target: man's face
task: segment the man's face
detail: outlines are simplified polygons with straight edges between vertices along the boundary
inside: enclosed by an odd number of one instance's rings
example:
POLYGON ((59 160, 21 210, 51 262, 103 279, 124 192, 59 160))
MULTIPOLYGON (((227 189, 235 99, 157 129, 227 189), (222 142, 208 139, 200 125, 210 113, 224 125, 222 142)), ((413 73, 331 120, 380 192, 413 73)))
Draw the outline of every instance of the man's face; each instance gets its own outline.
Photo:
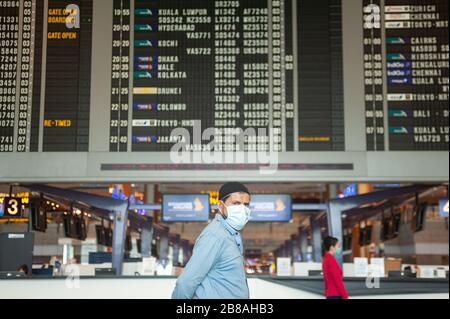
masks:
POLYGON ((228 216, 228 214, 226 206, 243 205, 249 207, 250 201, 250 195, 246 193, 232 193, 223 201, 219 201, 218 206, 220 210, 226 219, 228 216))

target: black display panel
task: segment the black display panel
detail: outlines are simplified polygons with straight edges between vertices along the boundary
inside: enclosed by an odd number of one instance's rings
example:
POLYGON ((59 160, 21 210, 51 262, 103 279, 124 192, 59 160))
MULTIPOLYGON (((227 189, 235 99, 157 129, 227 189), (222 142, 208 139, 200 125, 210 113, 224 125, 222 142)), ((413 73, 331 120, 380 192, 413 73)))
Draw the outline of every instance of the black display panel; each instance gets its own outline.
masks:
POLYGON ((342 9, 340 0, 331 0, 329 1, 298 1, 298 44, 299 52, 298 56, 299 80, 298 92, 299 99, 298 118, 300 151, 345 151, 344 107, 343 90, 343 67, 342 26, 342 9))
MULTIPOLYGON (((341 0, 323 0, 311 2, 287 0, 271 0, 221 1, 199 0, 181 1, 105 0, 105 10, 111 10, 111 36, 111 56, 107 50, 104 58, 111 61, 110 73, 103 78, 110 86, 109 112, 101 119, 109 124, 109 152, 169 152, 178 139, 170 134, 174 128, 184 128, 193 135, 195 125, 215 129, 215 151, 266 151, 270 149, 279 152, 306 151, 345 151, 344 127, 341 0), (254 129, 258 136, 246 139, 242 147, 235 145, 237 129, 254 129)), ((93 53, 94 0, 54 0, 44 1, 28 0, 24 1, 0 1, 2 25, 2 79, 0 125, 1 152, 89 152, 89 140, 94 138, 105 125, 91 124, 90 116, 100 106, 91 104, 92 73, 102 72, 92 62, 93 53)), ((209 151, 209 140, 191 143, 189 149, 209 151)))
MULTIPOLYGON (((102 171, 102 164, 126 164, 119 152, 133 153, 129 160, 135 165, 143 164, 140 153, 159 152, 151 159, 153 164, 168 164, 167 153, 183 139, 172 130, 185 129, 193 139, 186 143, 188 151, 276 151, 287 157, 286 163, 299 162, 289 152, 346 152, 337 162, 370 171, 377 159, 366 161, 366 157, 377 156, 371 152, 410 151, 414 152, 449 151, 448 0, 355 0, 352 8, 342 0, 154 0, 26 0, 20 1, 2 0, 0 7, 0 153, 90 153, 97 161, 82 158, 87 168, 79 168, 88 175, 102 171), (258 136, 246 137, 243 146, 236 145, 239 130, 255 130, 258 136), (208 145, 213 137, 194 139, 207 128, 213 128, 216 145, 208 145), (350 62, 348 54, 361 58, 350 62)), ((324 162, 320 154, 313 158, 305 157, 307 163, 324 162)), ((64 175, 59 169, 55 174, 64 175)))
POLYGON ((89 137, 90 93, 92 32, 92 0, 50 0, 47 15, 46 79, 43 142, 43 151, 65 151, 69 152, 88 151, 89 137))
MULTIPOLYGON (((259 141, 247 141, 243 149, 238 149, 233 143, 236 129, 256 129, 273 127, 274 147, 276 151, 294 151, 294 134, 292 31, 292 17, 285 12, 290 8, 291 1, 211 1, 207 0, 187 1, 150 1, 136 0, 134 13, 133 62, 133 110, 131 142, 133 151, 169 151, 176 140, 171 136, 171 130, 182 127, 193 134, 196 123, 201 123, 202 129, 215 127, 216 151, 255 151, 268 149, 269 134, 261 136, 259 141)), ((209 150, 206 145, 209 141, 191 145, 194 150, 209 150)), ((129 1, 122 1, 122 5, 128 5, 129 1)), ((119 126, 124 125, 123 121, 119 121, 119 126)))
POLYGON ((366 98, 367 144, 369 151, 440 151, 449 149, 449 35, 448 30, 449 2, 445 0, 413 1, 408 0, 364 0, 364 47, 366 98))

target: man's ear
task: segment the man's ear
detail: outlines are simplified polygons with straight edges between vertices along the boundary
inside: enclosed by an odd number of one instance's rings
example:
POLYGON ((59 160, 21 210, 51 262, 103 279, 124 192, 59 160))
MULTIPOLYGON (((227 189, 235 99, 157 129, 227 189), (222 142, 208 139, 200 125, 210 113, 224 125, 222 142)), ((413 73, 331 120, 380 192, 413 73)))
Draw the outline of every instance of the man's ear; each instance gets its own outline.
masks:
POLYGON ((227 216, 226 206, 223 201, 219 201, 218 204, 219 211, 224 218, 228 217, 227 216))

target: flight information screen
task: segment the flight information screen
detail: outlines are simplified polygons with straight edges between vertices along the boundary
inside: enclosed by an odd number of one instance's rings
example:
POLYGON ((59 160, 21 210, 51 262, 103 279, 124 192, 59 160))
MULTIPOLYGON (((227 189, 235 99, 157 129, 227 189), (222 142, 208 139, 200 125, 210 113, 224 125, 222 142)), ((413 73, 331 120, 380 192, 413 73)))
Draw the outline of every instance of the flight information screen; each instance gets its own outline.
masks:
MULTIPOLYGON (((312 2, 287 0, 267 1, 256 0, 232 1, 190 0, 149 1, 113 0, 99 7, 111 16, 108 27, 111 51, 105 49, 103 58, 110 60, 110 72, 102 79, 111 83, 109 106, 109 114, 103 114, 103 120, 109 123, 108 145, 111 152, 169 151, 178 138, 170 134, 174 128, 186 128, 192 135, 195 125, 215 129, 216 151, 250 151, 267 150, 271 140, 274 151, 345 151, 344 127, 341 4, 338 0, 312 2), (245 149, 235 149, 236 129, 266 129, 267 133, 245 140, 245 149)), ((61 0, 29 1, 0 1, 2 42, 1 61, 1 152, 89 152, 89 136, 97 133, 90 129, 90 114, 96 106, 91 101, 91 74, 100 72, 92 62, 93 48, 93 27, 106 21, 95 22, 92 0, 61 0)), ((192 145, 193 150, 207 150, 208 140, 192 145)))
POLYGON ((84 172, 96 172, 107 164, 142 163, 137 154, 160 154, 148 158, 161 164, 169 160, 157 156, 170 153, 174 146, 183 143, 188 152, 246 152, 271 151, 287 155, 286 163, 301 162, 294 154, 307 154, 304 163, 337 164, 363 171, 382 162, 367 159, 374 153, 413 152, 420 153, 449 152, 449 65, 448 0, 314 0, 45 0, 0 0, 0 154, 37 153, 43 161, 45 154, 87 154, 96 160, 90 161, 85 157, 84 172), (337 161, 321 154, 340 154, 337 161), (127 153, 130 157, 120 157, 120 153, 127 153))
POLYGON ((415 1, 405 0, 364 0, 364 47, 368 150, 390 150, 395 151, 416 150, 420 151, 441 150, 448 150, 449 140, 448 115, 449 109, 449 35, 448 31, 449 1, 445 0, 415 1), (389 148, 385 142, 385 136, 388 136, 389 148))

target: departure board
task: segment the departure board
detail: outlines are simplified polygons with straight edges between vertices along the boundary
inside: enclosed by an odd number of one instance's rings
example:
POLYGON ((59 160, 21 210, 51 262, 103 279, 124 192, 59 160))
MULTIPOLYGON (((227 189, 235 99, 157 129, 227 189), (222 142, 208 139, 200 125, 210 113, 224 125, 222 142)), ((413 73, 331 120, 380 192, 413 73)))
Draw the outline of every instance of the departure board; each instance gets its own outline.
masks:
MULTIPOLYGON (((216 151, 250 151, 267 150, 269 146, 269 134, 259 136, 254 140, 246 141, 244 149, 237 149, 234 143, 237 128, 245 129, 273 128, 274 150, 279 151, 294 151, 294 134, 292 28, 292 19, 287 19, 286 9, 291 7, 290 1, 212 1, 208 0, 186 1, 147 1, 137 0, 135 4, 132 42, 134 46, 133 61, 133 87, 132 122, 127 124, 132 126, 131 142, 133 151, 169 151, 174 143, 171 131, 176 127, 186 128, 192 135, 195 125, 215 129, 216 151)), ((208 150, 207 142, 192 144, 192 150, 208 150)), ((130 7, 130 1, 116 1, 117 7, 130 7)), ((110 139, 118 141, 119 146, 127 140, 121 135, 110 139)), ((121 120, 117 124, 122 127, 125 123, 121 120)), ((130 21, 125 19, 122 28, 130 21)))
MULTIPOLYGON (((343 92, 341 1, 332 0, 313 2, 286 0, 262 0, 230 1, 193 0, 149 1, 113 0, 112 4, 111 79, 110 113, 103 119, 109 121, 109 152, 168 152, 177 140, 171 133, 176 128, 186 128, 192 135, 195 126, 215 129, 215 151, 265 151, 271 145, 276 152, 311 151, 345 151, 343 92), (246 139, 244 149, 237 149, 235 143, 238 130, 265 129, 266 133, 246 139)), ((91 74, 97 70, 91 65, 93 12, 93 0, 61 0, 35 1, 1 1, 5 47, 11 50, 2 54, 4 73, 2 77, 9 88, 2 91, 7 102, 2 108, 2 152, 89 152, 89 133, 90 115, 91 74)), ((205 150, 210 141, 192 144, 192 150, 205 150)))
POLYGON ((279 180, 378 180, 383 178, 401 180, 435 180, 448 175, 449 125, 449 83, 448 0, 92 0, 0 0, 0 180, 23 176, 35 176, 35 169, 42 169, 39 174, 75 178, 80 173, 85 179, 171 177, 174 181, 178 171, 186 171, 186 177, 216 176, 212 170, 246 172, 251 179, 259 164, 237 160, 230 165, 225 161, 192 161, 178 167, 171 156, 181 150, 192 153, 275 153, 284 175, 276 175, 279 180), (425 162, 430 168, 416 170, 425 162))
POLYGON ((449 35, 448 31, 449 1, 445 0, 416 1, 404 0, 391 0, 379 1, 364 0, 364 43, 367 125, 367 136, 368 150, 415 151, 448 150, 449 140, 449 35))

